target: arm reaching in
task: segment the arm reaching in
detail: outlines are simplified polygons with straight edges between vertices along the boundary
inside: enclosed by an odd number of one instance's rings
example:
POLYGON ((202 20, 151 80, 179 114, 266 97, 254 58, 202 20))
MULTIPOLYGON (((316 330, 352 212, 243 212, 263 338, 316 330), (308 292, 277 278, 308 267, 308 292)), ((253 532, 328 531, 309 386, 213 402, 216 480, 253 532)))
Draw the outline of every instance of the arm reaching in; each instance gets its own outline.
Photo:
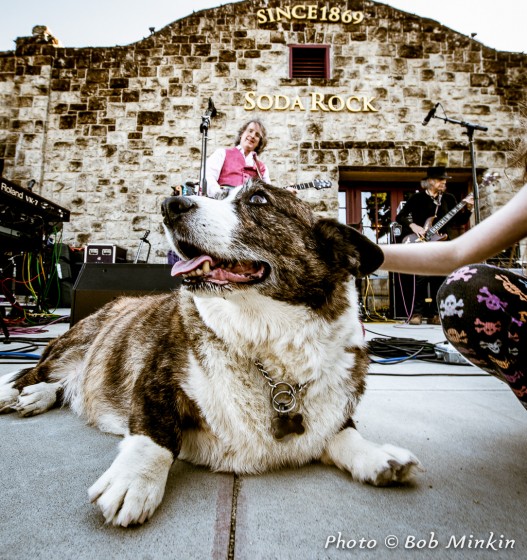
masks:
POLYGON ((527 236, 527 185, 525 185, 514 198, 498 211, 459 237, 451 241, 423 243, 382 245, 385 259, 380 269, 404 273, 428 275, 447 275, 457 268, 466 264, 480 262, 496 254, 527 236))

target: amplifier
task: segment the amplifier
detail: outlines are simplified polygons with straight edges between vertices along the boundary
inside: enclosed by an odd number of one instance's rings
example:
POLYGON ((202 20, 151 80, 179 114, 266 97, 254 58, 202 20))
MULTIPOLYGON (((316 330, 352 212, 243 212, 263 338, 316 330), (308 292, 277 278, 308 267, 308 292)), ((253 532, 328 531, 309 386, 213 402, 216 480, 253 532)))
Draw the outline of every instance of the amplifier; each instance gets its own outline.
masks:
POLYGON ((126 263, 126 258, 127 250, 116 245, 110 244, 90 244, 85 247, 84 263, 102 263, 106 264, 119 263, 126 263))
POLYGON ((170 276, 172 265, 156 264, 136 264, 128 263, 107 265, 102 263, 84 263, 73 289, 73 293, 70 326, 94 312, 107 303, 121 296, 139 296, 173 291, 181 286, 181 279, 170 276))

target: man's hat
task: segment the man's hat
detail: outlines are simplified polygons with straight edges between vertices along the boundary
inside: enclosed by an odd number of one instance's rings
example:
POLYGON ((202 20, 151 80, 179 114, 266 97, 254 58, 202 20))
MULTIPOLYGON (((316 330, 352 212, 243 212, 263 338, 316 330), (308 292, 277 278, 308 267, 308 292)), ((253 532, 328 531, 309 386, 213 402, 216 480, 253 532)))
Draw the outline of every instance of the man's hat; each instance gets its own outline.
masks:
POLYGON ((444 166, 439 166, 435 167, 430 167, 427 169, 427 173, 426 178, 439 179, 451 179, 452 177, 447 174, 446 171, 446 167, 444 166))

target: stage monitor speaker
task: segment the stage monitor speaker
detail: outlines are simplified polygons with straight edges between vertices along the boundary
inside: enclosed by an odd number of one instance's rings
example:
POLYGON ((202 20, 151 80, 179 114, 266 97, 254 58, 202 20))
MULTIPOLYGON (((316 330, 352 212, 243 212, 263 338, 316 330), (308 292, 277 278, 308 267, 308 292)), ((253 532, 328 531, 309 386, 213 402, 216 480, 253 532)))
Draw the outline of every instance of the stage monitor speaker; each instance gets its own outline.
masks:
POLYGON ((121 263, 112 264, 84 263, 73 289, 73 299, 71 312, 70 327, 85 317, 93 313, 107 303, 121 296, 138 296, 159 293, 165 293, 178 289, 182 280, 173 278, 170 273, 172 266, 161 264, 143 264, 121 263))

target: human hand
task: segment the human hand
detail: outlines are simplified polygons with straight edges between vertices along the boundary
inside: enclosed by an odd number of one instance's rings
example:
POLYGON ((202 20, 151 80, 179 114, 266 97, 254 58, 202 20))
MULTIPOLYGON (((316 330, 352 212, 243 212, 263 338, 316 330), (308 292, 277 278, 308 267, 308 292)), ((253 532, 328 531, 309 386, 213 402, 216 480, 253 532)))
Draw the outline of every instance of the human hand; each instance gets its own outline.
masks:
POLYGON ((463 199, 466 203, 469 210, 473 210, 472 209, 474 205, 474 197, 473 193, 471 193, 468 195, 463 199))
POLYGON ((423 227, 418 225, 419 224, 411 223, 410 226, 409 226, 412 231, 412 232, 421 237, 425 235, 426 231, 423 227))

